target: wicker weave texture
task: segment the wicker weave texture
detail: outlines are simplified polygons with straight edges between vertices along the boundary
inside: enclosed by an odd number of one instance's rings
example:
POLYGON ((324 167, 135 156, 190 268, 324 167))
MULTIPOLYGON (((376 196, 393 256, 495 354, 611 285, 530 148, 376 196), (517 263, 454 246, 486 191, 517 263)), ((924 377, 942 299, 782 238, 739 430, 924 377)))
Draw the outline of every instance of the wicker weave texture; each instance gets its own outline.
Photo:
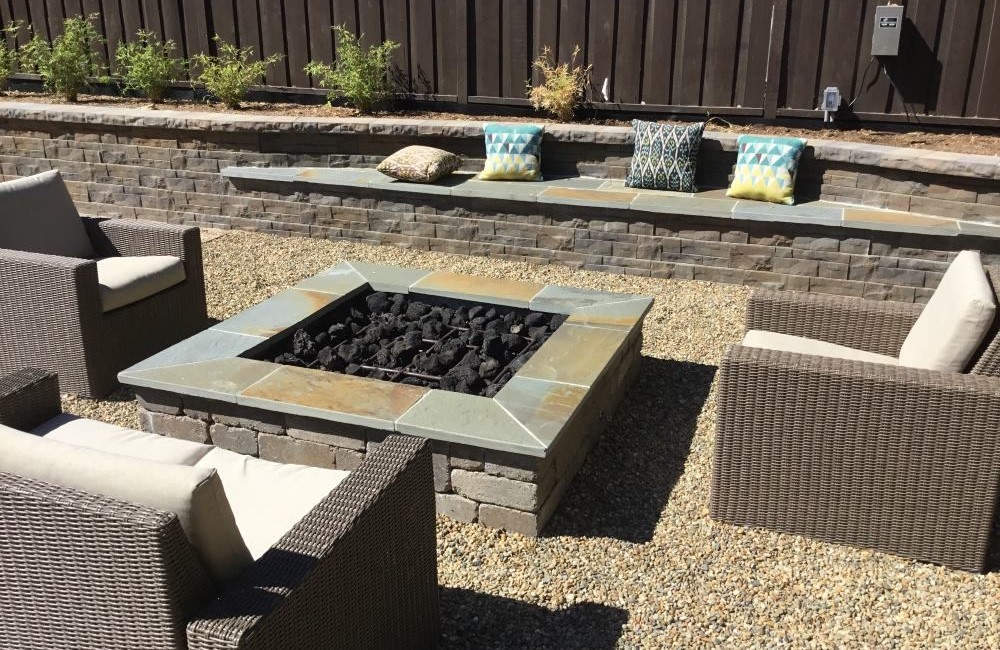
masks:
POLYGON ((398 649, 434 647, 439 631, 439 621, 435 534, 435 509, 430 445, 426 440, 390 435, 345 481, 287 534, 245 574, 197 617, 188 627, 189 646, 193 650, 233 648, 294 648, 303 650, 337 648, 398 649))
POLYGON ((107 313, 102 313, 95 261, 0 249, 0 276, 5 279, 0 295, 0 372, 32 365, 59 373, 63 390, 90 396, 103 396, 117 384, 116 375, 120 370, 204 328, 207 322, 200 238, 197 228, 147 222, 83 218, 98 255, 175 255, 184 261, 186 281, 153 296, 107 313))
POLYGON ((731 523, 758 526, 869 548, 972 571, 984 570, 1000 485, 1000 379, 922 370, 735 346, 729 348, 720 367, 719 404, 710 509, 712 518, 731 523))
POLYGON ((58 378, 57 374, 34 368, 26 368, 6 374, 0 374, 0 424, 22 430, 30 430, 58 414, 61 409, 58 378))

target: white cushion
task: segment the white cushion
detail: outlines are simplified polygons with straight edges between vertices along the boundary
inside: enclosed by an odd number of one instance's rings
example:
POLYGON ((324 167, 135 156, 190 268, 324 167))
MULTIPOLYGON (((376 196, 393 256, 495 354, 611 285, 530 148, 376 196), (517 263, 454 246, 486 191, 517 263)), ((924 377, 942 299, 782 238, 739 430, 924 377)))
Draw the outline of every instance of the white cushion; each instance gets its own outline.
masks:
POLYGON ((261 556, 349 475, 347 471, 317 468, 300 465, 276 463, 218 448, 214 448, 196 463, 196 467, 215 469, 221 476, 238 528, 254 560, 261 556))
POLYGON ((31 176, 0 183, 0 248, 5 248, 67 257, 90 258, 94 257, 94 250, 83 223, 66 186, 58 170, 52 170, 31 176))
POLYGON ((803 354, 891 365, 898 365, 898 360, 893 357, 869 352, 814 339, 759 330, 750 330, 745 335, 741 345, 752 347, 803 354))
POLYGON ((69 444, 0 426, 0 471, 19 475, 23 477, 113 498, 176 514, 183 530, 211 574, 221 583, 225 583, 237 575, 252 562, 236 524, 218 473, 210 467, 197 467, 167 464, 137 459, 69 444))
POLYGON ((107 312, 133 303, 151 296, 161 291, 184 281, 186 276, 182 260, 172 256, 142 256, 140 257, 110 257, 97 260, 98 280, 103 311, 107 312))
POLYGON ((899 363, 904 366, 950 372, 964 372, 976 351, 982 343, 994 320, 996 309, 994 294, 983 268, 978 251, 962 251, 950 265, 930 299, 906 338, 900 350, 899 363))
POLYGON ((47 439, 140 459, 170 464, 192 466, 214 447, 209 445, 157 435, 152 433, 134 430, 63 413, 49 420, 32 430, 34 434, 43 436, 47 439))

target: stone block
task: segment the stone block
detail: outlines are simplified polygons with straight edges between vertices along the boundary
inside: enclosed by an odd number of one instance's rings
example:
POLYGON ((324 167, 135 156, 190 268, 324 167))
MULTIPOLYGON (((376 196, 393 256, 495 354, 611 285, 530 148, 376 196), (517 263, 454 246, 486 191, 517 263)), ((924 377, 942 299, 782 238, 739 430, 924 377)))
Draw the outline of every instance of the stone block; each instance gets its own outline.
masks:
POLYGON ((476 502, 454 494, 436 494, 435 498, 436 510, 438 514, 447 516, 456 520, 468 523, 472 523, 477 522, 479 506, 476 502))
POLYGON ((286 434, 290 437, 331 446, 359 451, 364 451, 366 447, 367 429, 356 425, 341 423, 295 415, 285 415, 286 434))
POLYGON ((485 462, 484 471, 489 474, 506 477, 515 480, 537 483, 540 476, 549 466, 550 462, 540 458, 507 452, 492 450, 486 450, 484 456, 485 462))
POLYGON ((263 433, 275 435, 282 435, 285 431, 285 423, 284 414, 255 408, 221 402, 209 402, 213 421, 231 426, 246 428, 263 433))
POLYGON ((451 479, 453 490, 458 494, 479 502, 509 507, 528 512, 534 512, 540 504, 538 492, 538 486, 532 483, 512 480, 507 478, 486 474, 482 472, 473 472, 460 469, 453 469, 451 473, 451 479))
POLYGON ((324 468, 337 468, 336 457, 336 450, 330 446, 304 440, 296 439, 285 436, 260 433, 258 440, 260 458, 277 462, 299 464, 324 468))
POLYGON ((539 518, 537 514, 484 503, 479 507, 479 522, 488 527, 501 529, 531 537, 537 537, 540 531, 539 518))
POLYGON ((364 453, 347 449, 337 448, 335 451, 337 469, 349 471, 355 470, 363 461, 365 457, 364 453))
POLYGON ((484 469, 484 450, 480 448, 459 444, 451 444, 449 454, 451 467, 467 470, 478 471, 484 469))
POLYGON ((256 432, 247 429, 219 424, 212 424, 209 431, 212 444, 219 447, 242 454, 253 456, 257 456, 259 452, 257 436, 256 432))
POLYGON ((432 456, 432 462, 434 478, 434 490, 439 493, 450 491, 451 486, 449 458, 446 454, 434 453, 432 456))
POLYGON ((183 416, 168 415, 163 413, 147 412, 148 422, 151 431, 159 435, 202 443, 206 443, 210 441, 208 429, 208 423, 202 420, 183 416))
POLYGON ((170 415, 181 415, 183 409, 183 405, 180 396, 170 392, 146 388, 139 388, 136 392, 136 399, 139 405, 147 411, 162 413, 170 415))

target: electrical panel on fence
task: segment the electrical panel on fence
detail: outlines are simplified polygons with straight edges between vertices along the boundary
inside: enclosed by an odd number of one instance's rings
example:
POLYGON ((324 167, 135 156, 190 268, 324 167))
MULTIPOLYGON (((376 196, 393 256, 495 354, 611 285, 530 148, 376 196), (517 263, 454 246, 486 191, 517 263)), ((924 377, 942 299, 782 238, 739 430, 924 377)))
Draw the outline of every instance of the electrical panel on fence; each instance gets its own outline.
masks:
POLYGON ((892 5, 879 6, 875 7, 875 21, 872 40, 872 56, 898 56, 903 25, 904 7, 900 5, 892 5))

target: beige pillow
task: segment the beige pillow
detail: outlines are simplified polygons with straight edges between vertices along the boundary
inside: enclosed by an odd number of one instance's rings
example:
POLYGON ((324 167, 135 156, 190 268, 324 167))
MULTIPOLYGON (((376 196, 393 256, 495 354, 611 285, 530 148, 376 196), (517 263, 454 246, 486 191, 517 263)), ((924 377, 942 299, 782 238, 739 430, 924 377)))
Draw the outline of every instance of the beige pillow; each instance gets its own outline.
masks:
POLYGON ((413 145, 403 148, 385 159, 378 165, 377 170, 382 173, 395 179, 419 183, 431 183, 450 174, 461 167, 462 163, 461 157, 446 151, 430 147, 413 145))
POLYGON ((904 366, 950 372, 964 372, 972 357, 983 341, 994 321, 996 308, 994 294, 982 266, 979 251, 963 251, 952 262, 937 288, 903 343, 899 356, 899 365, 904 366))
POLYGON ((219 476, 214 469, 160 463, 136 459, 50 440, 0 425, 0 471, 93 494, 102 495, 176 514, 186 535, 212 575, 221 585, 230 580, 253 562, 237 527, 219 476))
POLYGON ((760 330, 749 330, 742 341, 743 346, 767 349, 771 350, 865 362, 892 365, 898 365, 898 360, 890 356, 878 354, 814 339, 760 330))
POLYGON ((31 176, 0 183, 0 248, 11 249, 67 257, 94 258, 94 249, 78 212, 58 170, 53 170, 31 176))

